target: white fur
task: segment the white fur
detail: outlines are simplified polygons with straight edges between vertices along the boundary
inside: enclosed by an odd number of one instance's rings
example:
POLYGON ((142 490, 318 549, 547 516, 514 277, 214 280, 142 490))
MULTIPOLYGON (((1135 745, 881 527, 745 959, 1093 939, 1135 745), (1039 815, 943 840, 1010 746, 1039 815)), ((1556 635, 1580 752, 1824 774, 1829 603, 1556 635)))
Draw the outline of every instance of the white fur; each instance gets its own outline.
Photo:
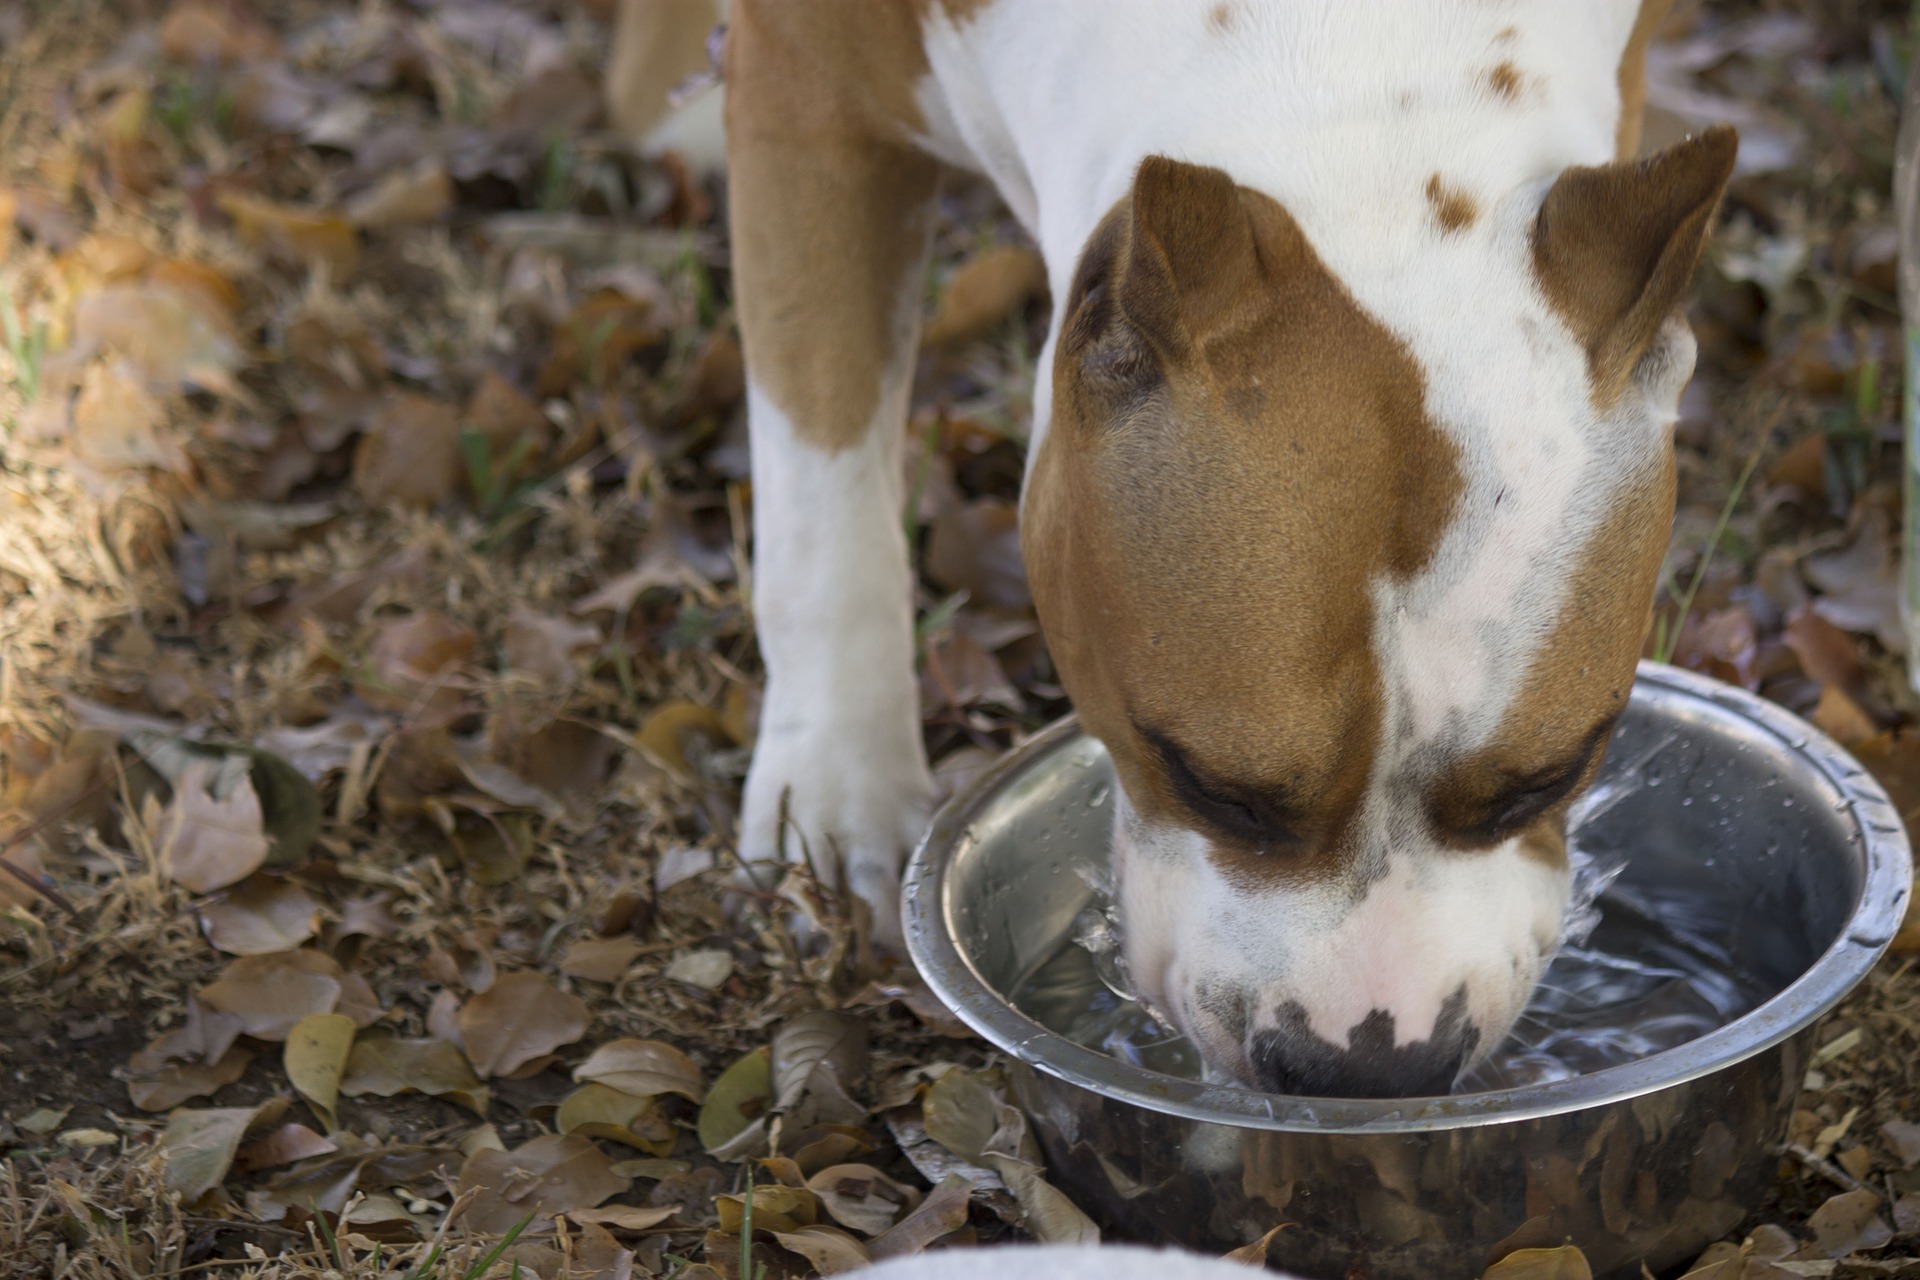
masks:
POLYGON ((999 1245, 982 1248, 949 1248, 883 1263, 861 1273, 873 1280, 1241 1280, 1262 1273, 1271 1280, 1290 1280, 1288 1275, 1276 1272, 1255 1273, 1244 1264, 1173 1249, 1154 1249, 1126 1246, 1029 1246, 999 1245))
MULTIPOLYGON (((1259 1018, 1280 998, 1303 1002, 1315 1032, 1337 1045, 1372 1008, 1391 1011, 1401 1044, 1426 1038, 1442 1001, 1464 981, 1486 1050, 1516 1015, 1557 938, 1567 879, 1508 848, 1467 856, 1433 847, 1403 783, 1414 760, 1437 744, 1462 753, 1488 740, 1541 655, 1568 577, 1617 496, 1660 458, 1686 368, 1630 395, 1604 418, 1592 408, 1585 353, 1537 287, 1526 236, 1548 186, 1566 166, 1612 161, 1620 108, 1616 73, 1639 0, 1367 0, 1229 1, 1221 31, 1214 0, 1003 0, 956 23, 935 7, 925 35, 930 71, 918 90, 932 151, 990 174, 1043 248, 1055 299, 1065 297, 1083 245, 1150 153, 1218 167, 1283 204, 1358 304, 1407 344, 1425 375, 1427 413, 1457 446, 1466 485, 1456 516, 1429 565, 1413 582, 1376 582, 1374 638, 1386 687, 1387 719, 1362 813, 1361 852, 1354 880, 1255 893, 1222 880, 1197 834, 1116 818, 1123 919, 1136 982, 1225 1066, 1243 1051, 1192 1007, 1198 984, 1227 977, 1251 994, 1259 1018), (1478 206, 1473 224, 1449 234, 1434 220, 1425 187, 1433 174, 1478 206), (1516 102, 1492 93, 1486 74, 1506 61, 1523 77, 1516 102)), ((1033 448, 1047 428, 1057 314, 1039 365, 1033 448)))
POLYGON ((743 805, 741 848, 747 862, 802 861, 807 857, 829 882, 843 868, 848 886, 873 908, 875 939, 896 948, 901 934, 898 901, 899 868, 905 853, 924 831, 934 791, 921 736, 915 665, 911 579, 902 521, 902 441, 907 365, 896 359, 873 423, 856 446, 831 454, 798 437, 789 419, 753 382, 748 389, 755 518, 754 611, 769 682, 743 805))

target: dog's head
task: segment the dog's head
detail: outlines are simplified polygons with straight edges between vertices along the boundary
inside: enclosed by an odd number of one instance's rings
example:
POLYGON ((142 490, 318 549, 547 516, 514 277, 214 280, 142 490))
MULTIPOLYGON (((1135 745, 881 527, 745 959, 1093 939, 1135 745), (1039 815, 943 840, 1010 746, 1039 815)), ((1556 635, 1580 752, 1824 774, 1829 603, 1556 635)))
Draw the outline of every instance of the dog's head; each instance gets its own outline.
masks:
POLYGON ((1113 850, 1126 956, 1137 989, 1224 1070, 1276 1092, 1359 1095, 1440 1092, 1507 1033, 1559 939, 1569 886, 1563 829, 1569 803, 1590 781, 1630 689, 1674 507, 1670 429, 1693 359, 1693 340, 1677 310, 1734 155, 1731 131, 1713 130, 1642 163, 1576 169, 1478 210, 1431 182, 1430 262, 1407 253, 1393 329, 1354 297, 1282 205, 1215 170, 1152 158, 1085 248, 1055 342, 1049 429, 1032 462, 1022 529, 1029 571, 1050 647, 1085 727, 1110 748, 1121 784, 1113 850))

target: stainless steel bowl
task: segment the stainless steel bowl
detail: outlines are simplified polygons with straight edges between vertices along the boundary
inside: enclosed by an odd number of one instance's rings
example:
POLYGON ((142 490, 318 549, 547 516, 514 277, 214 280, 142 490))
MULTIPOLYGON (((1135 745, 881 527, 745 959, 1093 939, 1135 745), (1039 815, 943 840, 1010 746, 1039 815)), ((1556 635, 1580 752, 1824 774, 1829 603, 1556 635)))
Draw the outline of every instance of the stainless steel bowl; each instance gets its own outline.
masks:
POLYGON ((1314 1276, 1420 1280, 1473 1276, 1508 1248, 1573 1240, 1604 1277, 1682 1263, 1736 1226, 1766 1192, 1820 1020, 1878 960, 1901 921, 1912 875, 1907 837, 1880 787, 1834 743, 1786 711, 1741 691, 1671 668, 1644 663, 1605 763, 1586 829, 1588 843, 1632 850, 1625 884, 1709 892, 1724 903, 1716 941, 1777 992, 1753 1012, 1678 1048, 1571 1080, 1478 1094, 1400 1099, 1322 1099, 1263 1094, 1157 1074, 1072 1043, 1011 1007, 1006 997, 1059 943, 1091 893, 1073 865, 1107 850, 1112 774, 1104 749, 1064 720, 1022 745, 942 811, 908 869, 903 902, 909 949, 926 980, 956 1015, 1011 1056, 1015 1090, 1044 1144, 1055 1179, 1118 1235, 1216 1250, 1240 1245, 1287 1221, 1269 1253, 1273 1264, 1314 1276))

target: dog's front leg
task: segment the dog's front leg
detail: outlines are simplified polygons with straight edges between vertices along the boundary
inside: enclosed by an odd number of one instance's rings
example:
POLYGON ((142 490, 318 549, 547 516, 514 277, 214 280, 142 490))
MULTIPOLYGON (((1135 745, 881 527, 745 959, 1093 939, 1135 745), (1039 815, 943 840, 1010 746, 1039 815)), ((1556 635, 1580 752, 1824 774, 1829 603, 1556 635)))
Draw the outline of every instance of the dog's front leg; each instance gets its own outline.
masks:
POLYGON ((796 84, 816 95, 833 92, 778 65, 786 51, 760 34, 750 5, 729 34, 729 159, 735 279, 748 367, 754 518, 753 608, 768 684, 744 801, 740 850, 748 865, 808 860, 829 884, 837 880, 871 907, 875 941, 899 951, 899 867, 926 822, 933 789, 920 730, 909 553, 902 524, 904 427, 917 339, 935 166, 903 143, 880 140, 850 116, 820 121, 816 101, 794 102, 796 84))

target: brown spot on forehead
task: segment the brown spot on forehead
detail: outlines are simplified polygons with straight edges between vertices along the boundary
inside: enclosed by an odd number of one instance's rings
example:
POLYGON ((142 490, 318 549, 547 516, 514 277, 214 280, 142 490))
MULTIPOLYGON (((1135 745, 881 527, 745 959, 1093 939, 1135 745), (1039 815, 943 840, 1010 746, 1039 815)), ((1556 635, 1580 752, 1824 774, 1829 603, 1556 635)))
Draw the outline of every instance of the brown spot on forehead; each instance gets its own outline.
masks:
POLYGON ((1477 204, 1467 193, 1445 182, 1439 173, 1433 173, 1427 182, 1425 192, 1435 219, 1443 231, 1450 233, 1464 229, 1474 222, 1478 214, 1477 204))
POLYGON ((1208 25, 1215 33, 1225 35, 1233 29, 1237 16, 1237 10, 1234 5, 1223 0, 1211 8, 1208 15, 1208 25))
POLYGON ((1440 542, 1462 486, 1454 445, 1427 417, 1421 369, 1403 344, 1350 297, 1281 205, 1210 170, 1184 169, 1116 209, 1088 243, 1055 357, 1053 423, 1036 456, 1025 500, 1024 549, 1049 644, 1085 725, 1111 749, 1129 795, 1147 817, 1203 829, 1134 725, 1146 724, 1180 745, 1205 777, 1284 808, 1295 838, 1282 848, 1216 838, 1223 870, 1261 882, 1337 874, 1354 853, 1349 836, 1377 747, 1383 703, 1372 640, 1372 583, 1419 572, 1440 542), (1172 265, 1157 293, 1136 283, 1140 258, 1159 253, 1172 265))
POLYGON ((1487 71, 1482 79, 1493 96, 1507 102, 1517 101, 1527 84, 1527 78, 1511 60, 1503 60, 1487 71))

